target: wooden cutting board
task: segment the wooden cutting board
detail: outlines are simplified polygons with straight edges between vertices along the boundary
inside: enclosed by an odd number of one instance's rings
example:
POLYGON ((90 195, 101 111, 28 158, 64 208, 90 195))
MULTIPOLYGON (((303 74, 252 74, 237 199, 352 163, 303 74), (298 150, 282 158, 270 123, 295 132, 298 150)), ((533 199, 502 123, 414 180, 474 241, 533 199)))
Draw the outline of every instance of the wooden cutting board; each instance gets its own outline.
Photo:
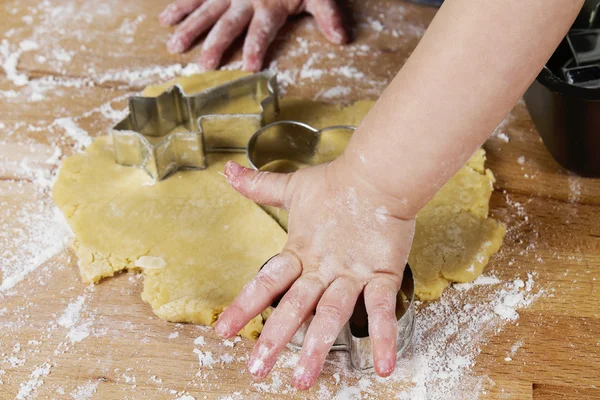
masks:
MULTIPOLYGON (((47 189, 56 166, 57 146, 65 156, 85 144, 86 136, 106 133, 126 104, 126 97, 148 83, 167 79, 180 70, 175 63, 186 63, 198 57, 199 47, 179 57, 168 54, 164 45, 170 31, 157 25, 156 16, 167 2, 155 0, 107 1, 55 1, 52 5, 32 0, 6 0, 0 7, 0 33, 4 34, 0 48, 17 59, 16 70, 1 56, 6 72, 0 76, 0 265, 16 285, 0 293, 0 399, 31 398, 174 399, 188 394, 194 398, 331 398, 337 393, 389 398, 413 386, 400 378, 384 384, 368 377, 362 382, 342 365, 347 361, 341 356, 332 356, 316 389, 303 394, 286 387, 292 369, 284 364, 264 385, 254 385, 244 370, 251 341, 231 343, 218 340, 209 328, 161 322, 140 299, 141 277, 125 273, 91 288, 80 282, 73 252, 61 250, 64 234, 53 220, 53 210, 47 189), (215 364, 201 366, 198 356, 207 362, 207 351, 215 364), (19 73, 31 81, 17 87, 19 73), (31 273, 13 274, 28 268, 31 273)), ((518 278, 534 280, 535 301, 514 322, 467 320, 467 326, 483 328, 465 348, 474 364, 460 370, 466 385, 478 381, 480 397, 529 399, 600 398, 600 298, 600 180, 578 178, 561 169, 544 148, 523 104, 519 103, 486 145, 488 164, 497 177, 490 213, 509 227, 503 250, 491 262, 487 274, 496 276, 505 285, 518 278)), ((283 29, 270 51, 267 62, 278 71, 288 95, 337 102, 376 98, 413 50, 436 10, 393 0, 350 2, 345 8, 353 27, 354 42, 344 47, 330 45, 321 37, 310 18, 298 17, 283 29)), ((497 287, 452 291, 445 300, 480 305, 499 295, 497 287)), ((434 326, 431 335, 457 325, 452 313, 434 318, 426 310, 440 310, 440 305, 421 305, 421 325, 434 326)), ((234 67, 240 63, 239 45, 224 60, 234 67)), ((447 336, 450 354, 466 331, 447 336)), ((294 355, 288 351, 284 358, 292 363, 294 355)))

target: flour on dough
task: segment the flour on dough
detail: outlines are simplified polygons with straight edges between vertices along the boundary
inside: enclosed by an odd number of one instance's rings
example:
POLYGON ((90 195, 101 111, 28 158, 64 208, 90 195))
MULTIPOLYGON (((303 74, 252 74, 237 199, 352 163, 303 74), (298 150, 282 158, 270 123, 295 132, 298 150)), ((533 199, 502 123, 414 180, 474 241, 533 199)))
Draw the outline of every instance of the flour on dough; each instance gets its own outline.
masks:
MULTIPOLYGON (((220 174, 228 158, 246 165, 242 154, 217 154, 209 156, 209 168, 202 171, 180 171, 156 184, 140 169, 118 165, 114 161, 110 137, 99 137, 85 152, 65 159, 53 190, 54 200, 65 215, 75 235, 73 246, 78 256, 80 273, 84 282, 95 282, 124 270, 141 270, 145 276, 142 297, 159 317, 169 321, 211 325, 268 258, 280 251, 286 240, 286 234, 279 224, 259 207, 235 192, 220 174)), ((415 239, 409 260, 415 274, 417 294, 423 299, 437 299, 450 281, 468 281, 477 277, 502 243, 504 226, 487 217, 493 179, 492 173, 484 169, 484 154, 481 150, 431 201, 418 215, 415 239)), ((296 119, 318 128, 339 124, 358 125, 374 102, 363 101, 344 107, 296 99, 283 99, 279 119, 296 119)), ((241 72, 221 71, 191 77, 179 78, 173 82, 147 88, 143 95, 156 95, 174 83, 179 83, 189 94, 243 76, 241 72)), ((241 334, 247 337, 257 337, 264 321, 260 315, 245 327, 241 334)), ((247 139, 233 136, 214 140, 231 141, 235 145, 247 139)))

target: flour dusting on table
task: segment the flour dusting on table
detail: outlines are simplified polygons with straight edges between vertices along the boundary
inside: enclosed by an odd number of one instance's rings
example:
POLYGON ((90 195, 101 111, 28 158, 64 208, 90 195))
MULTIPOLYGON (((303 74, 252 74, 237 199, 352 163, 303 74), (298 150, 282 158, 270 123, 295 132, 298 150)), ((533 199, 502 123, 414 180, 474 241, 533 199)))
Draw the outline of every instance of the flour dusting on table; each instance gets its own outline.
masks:
POLYGON ((7 293, 25 277, 51 258, 66 246, 70 236, 70 231, 60 212, 56 209, 50 199, 33 191, 31 185, 17 183, 10 186, 0 186, 0 271, 2 275, 0 282, 0 296, 7 293), (32 201, 22 204, 16 209, 16 205, 9 200, 13 196, 30 196, 32 201))
MULTIPOLYGON (((125 59, 136 36, 144 34, 143 25, 156 17, 133 5, 114 0, 104 2, 68 1, 58 4, 44 0, 29 6, 14 2, 5 9, 10 15, 23 14, 21 27, 6 30, 0 38, 0 64, 9 86, 0 90, 0 100, 16 109, 51 107, 78 93, 84 95, 99 85, 111 96, 86 110, 54 109, 46 119, 26 123, 11 115, 0 119, 1 145, 12 148, 13 158, 0 159, 0 172, 11 179, 0 183, 0 301, 23 296, 25 303, 10 309, 0 306, 2 344, 7 344, 0 355, 0 385, 18 382, 17 400, 35 397, 42 389, 48 397, 82 399, 101 398, 103 382, 111 378, 124 398, 135 398, 143 383, 166 398, 189 400, 204 399, 203 390, 225 391, 219 372, 235 369, 245 386, 220 398, 225 399, 260 398, 268 394, 293 395, 299 398, 340 399, 379 398, 419 399, 476 398, 485 391, 486 376, 475 371, 477 357, 488 340, 509 324, 518 323, 519 312, 545 293, 534 274, 521 273, 509 279, 492 275, 482 276, 472 283, 456 285, 445 292, 440 301, 419 305, 413 345, 390 378, 383 379, 351 370, 346 353, 334 353, 327 359, 324 376, 312 392, 298 392, 288 384, 299 355, 286 350, 265 382, 249 383, 245 366, 252 342, 218 340, 209 328, 186 326, 159 323, 151 316, 129 321, 120 319, 132 305, 118 304, 105 316, 93 307, 94 288, 69 283, 50 301, 58 303, 53 314, 36 326, 29 316, 37 305, 25 298, 48 287, 50 278, 62 269, 70 258, 52 261, 66 246, 71 233, 48 197, 61 158, 84 149, 96 134, 104 132, 127 114, 126 98, 147 84, 201 71, 195 64, 141 65, 105 69, 94 60, 90 42, 101 37, 114 38, 115 31, 124 46, 112 56, 125 59), (71 359, 97 362, 86 367, 97 375, 68 386, 68 381, 44 389, 43 385, 71 359), (166 342, 178 362, 187 362, 176 377, 161 373, 161 359, 150 357, 155 349, 166 342), (109 338, 124 334, 136 343, 136 353, 120 354, 130 349, 111 349, 109 338), (112 32, 86 30, 94 18, 104 18, 114 24, 112 32), (104 346, 100 356, 86 345, 92 340, 104 346), (32 329, 32 339, 19 340, 20 329, 32 329), (115 10, 131 13, 128 17, 112 21, 115 10), (9 200, 12 196, 32 200, 16 205, 9 200), (69 50, 66 39, 78 42, 78 51, 69 50), (70 76, 72 66, 86 72, 80 76, 70 76), (47 142, 42 144, 31 138, 42 132, 47 142), (34 70, 52 70, 55 75, 40 76, 34 70), (389 388, 390 381, 403 390, 389 388)), ((338 47, 296 38, 266 66, 278 74, 283 91, 302 94, 308 88, 320 86, 314 100, 343 101, 358 93, 375 99, 400 67, 385 58, 395 49, 379 48, 371 41, 338 47), (371 68, 386 68, 385 78, 368 79, 371 68)), ((357 19, 358 27, 369 37, 395 38, 394 46, 414 45, 424 33, 425 25, 404 20, 408 9, 399 1, 394 6, 357 19)), ((508 239, 529 223, 525 205, 506 196, 511 221, 508 239)), ((135 288, 103 287, 97 290, 126 296, 140 290, 139 275, 127 274, 135 288)), ((493 136, 505 144, 517 134, 506 129, 510 114, 493 136)), ((573 177, 568 180, 572 201, 579 199, 581 182, 573 177)), ((515 343, 504 359, 513 359, 526 339, 515 343)), ((166 35, 144 51, 148 59, 156 46, 163 46, 166 35)), ((537 251, 534 241, 523 249, 524 254, 537 251)), ((242 62, 232 61, 224 69, 239 69, 242 62)), ((310 21, 302 29, 313 30, 317 27, 310 21)))

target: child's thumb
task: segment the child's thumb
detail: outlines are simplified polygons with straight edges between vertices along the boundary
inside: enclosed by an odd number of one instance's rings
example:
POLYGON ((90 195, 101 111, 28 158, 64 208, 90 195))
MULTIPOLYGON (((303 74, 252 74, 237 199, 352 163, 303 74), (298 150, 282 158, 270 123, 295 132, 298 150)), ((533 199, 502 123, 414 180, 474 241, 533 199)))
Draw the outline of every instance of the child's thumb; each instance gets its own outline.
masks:
POLYGON ((261 204, 269 205, 281 208, 286 208, 287 198, 286 194, 289 181, 292 174, 288 174, 259 171, 244 167, 233 161, 229 161, 225 167, 225 175, 230 185, 241 194, 249 199, 261 204))

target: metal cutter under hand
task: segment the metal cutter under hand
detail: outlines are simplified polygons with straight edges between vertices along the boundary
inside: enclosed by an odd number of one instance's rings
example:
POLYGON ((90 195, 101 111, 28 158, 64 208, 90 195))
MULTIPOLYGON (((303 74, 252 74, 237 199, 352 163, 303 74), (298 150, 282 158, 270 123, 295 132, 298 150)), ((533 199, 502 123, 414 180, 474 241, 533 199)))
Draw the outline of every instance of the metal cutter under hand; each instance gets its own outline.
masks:
MULTIPOLYGON (((351 364, 354 369, 366 372, 373 370, 372 346, 368 331, 368 320, 364 300, 361 294, 358 300, 353 314, 348 323, 345 324, 332 346, 331 351, 342 351, 349 352, 351 364)), ((414 283, 413 274, 408 263, 405 268, 401 287, 397 297, 396 308, 396 313, 398 330, 396 340, 397 357, 399 358, 406 351, 410 344, 413 337, 415 316, 414 283)), ((305 335, 312 320, 311 316, 299 329, 288 345, 292 350, 301 350, 305 335)), ((273 303, 272 307, 276 309, 281 297, 273 303)))

